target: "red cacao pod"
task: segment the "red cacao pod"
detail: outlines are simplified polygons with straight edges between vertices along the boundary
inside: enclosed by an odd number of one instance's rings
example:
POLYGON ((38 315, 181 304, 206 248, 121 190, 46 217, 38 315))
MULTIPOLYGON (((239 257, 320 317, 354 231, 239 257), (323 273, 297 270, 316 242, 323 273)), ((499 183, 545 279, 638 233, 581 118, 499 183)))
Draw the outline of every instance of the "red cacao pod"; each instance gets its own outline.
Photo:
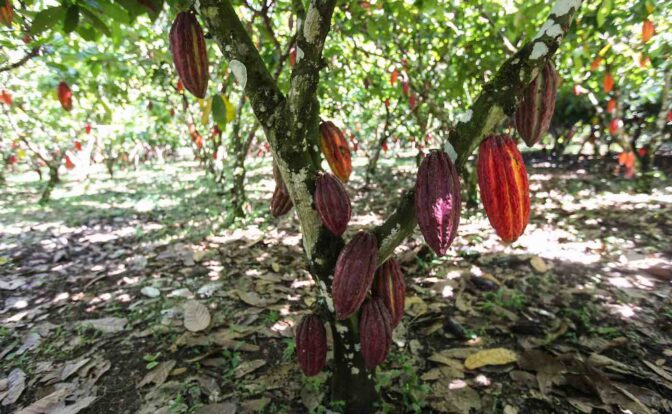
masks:
POLYGON ((320 175, 316 181, 316 187, 314 197, 316 209, 324 225, 333 233, 339 236, 343 234, 351 217, 351 205, 349 197, 344 187, 338 179, 330 174, 326 173, 320 175))
POLYGON ((319 374, 325 366, 327 350, 327 342, 326 331, 322 322, 317 315, 312 314, 304 316, 297 328, 295 337, 297 354, 299 365, 303 373, 307 376, 313 376, 319 374))
POLYGON ((18 159, 15 154, 14 156, 13 154, 7 157, 7 161, 6 161, 8 165, 13 165, 17 163, 18 161, 18 159))
POLYGON ((86 134, 90 134, 92 129, 92 127, 90 123, 86 123, 85 126, 85 130, 86 134))
POLYGON ((613 98, 609 100, 607 104, 607 111, 608 113, 612 113, 615 109, 616 107, 616 103, 617 103, 615 98, 613 98))
POLYGON ((391 317, 391 324, 392 328, 396 327, 402 319, 404 311, 405 293, 405 285, 402 271, 397 260, 391 257, 376 270, 372 291, 375 297, 380 297, 386 305, 391 317))
POLYGON ((647 19, 645 19, 642 24, 642 43, 646 43, 652 38, 655 33, 655 29, 654 24, 651 20, 647 19))
POLYGON ((604 77, 603 82, 604 92, 607 93, 611 92, 613 88, 614 84, 614 79, 611 73, 607 72, 604 77))
POLYGON ((336 125, 329 121, 323 121, 320 125, 320 143, 321 149, 334 175, 339 178, 342 182, 347 182, 352 171, 352 166, 351 155, 346 138, 340 129, 336 125))
POLYGON ((75 168, 75 165, 69 157, 70 156, 66 156, 65 159, 65 165, 66 169, 71 170, 75 168))
POLYGON ((443 256, 451 244, 457 232, 461 208, 461 201, 459 176, 453 163, 445 152, 433 149, 423 160, 418 170, 415 189, 415 205, 418 224, 426 242, 438 256, 443 256))
POLYGON ((180 12, 175 19, 170 30, 170 47, 176 70, 185 88, 195 96, 202 99, 205 98, 209 77, 209 65, 203 30, 197 20, 195 15, 188 12, 180 12))
POLYGON ((332 287, 332 293, 337 319, 345 319, 357 311, 364 300, 372 284, 378 257, 378 245, 375 236, 369 232, 360 231, 350 241, 341 252, 337 260, 332 287))
POLYGON ((82 151, 82 147, 83 149, 81 142, 79 140, 75 140, 74 143, 74 149, 76 152, 81 151, 82 151))
POLYGON ((516 146, 515 142, 509 135, 490 135, 480 145, 477 167, 478 181, 481 197, 486 213, 491 224, 501 239, 506 242, 513 242, 522 234, 529 220, 530 208, 530 203, 527 173, 522 157, 516 146))
POLYGON ((621 126, 621 122, 619 118, 615 118, 610 121, 609 128, 609 130, 611 135, 616 135, 618 132, 621 126))
POLYGON ((58 86, 57 89, 58 98, 64 110, 69 111, 71 110, 73 105, 72 102, 72 91, 68 85, 65 81, 61 81, 58 86))
POLYGON ((526 144, 530 147, 534 146, 548 130, 555 108, 556 95, 557 91, 558 77, 552 62, 549 61, 544 67, 541 72, 528 86, 524 93, 521 101, 515 115, 515 122, 516 128, 526 144))
POLYGON ((0 93, 0 101, 9 106, 11 106, 13 102, 13 98, 11 93, 10 92, 6 90, 2 90, 0 93))
POLYGON ((11 27, 13 19, 13 9, 11 0, 5 0, 3 6, 0 6, 0 22, 1 22, 8 27, 11 27))
POLYGON ((385 360, 388 354, 392 339, 392 333, 391 316, 382 299, 375 296, 363 304, 359 323, 361 352, 366 368, 370 369, 374 368, 385 360))
POLYGON ((277 218, 286 214, 293 208, 293 204, 286 186, 283 181, 276 163, 274 161, 273 166, 273 175, 276 185, 271 201, 271 212, 273 216, 277 218))

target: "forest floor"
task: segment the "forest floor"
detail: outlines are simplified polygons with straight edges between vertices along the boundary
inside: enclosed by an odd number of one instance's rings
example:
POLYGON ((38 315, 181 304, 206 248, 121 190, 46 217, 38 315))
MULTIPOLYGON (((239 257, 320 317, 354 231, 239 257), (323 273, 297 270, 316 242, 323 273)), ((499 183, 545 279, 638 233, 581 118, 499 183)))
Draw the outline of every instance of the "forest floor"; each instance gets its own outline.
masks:
MULTIPOLYGON (((276 220, 267 212, 273 184, 268 165, 251 170, 249 217, 227 229, 223 225, 221 197, 194 164, 183 163, 122 172, 112 180, 99 171, 86 180, 65 179, 47 206, 38 206, 39 186, 33 175, 11 177, 0 198, 0 413, 219 413, 337 411, 328 400, 329 370, 313 378, 302 377, 294 358, 293 326, 316 299, 316 290, 304 265, 295 215, 276 220)), ((496 413, 672 413, 672 182, 656 180, 651 194, 638 193, 636 182, 619 178, 597 167, 575 168, 540 163, 529 167, 533 210, 526 234, 510 246, 501 245, 480 208, 464 209, 458 237, 446 257, 434 258, 417 233, 396 250, 407 282, 406 315, 395 333, 392 353, 378 371, 377 380, 384 397, 380 407, 387 412, 496 413)), ((349 190, 353 198, 353 217, 347 238, 359 228, 379 223, 396 194, 413 183, 414 159, 383 162, 373 190, 361 191, 363 166, 358 166, 349 190)))

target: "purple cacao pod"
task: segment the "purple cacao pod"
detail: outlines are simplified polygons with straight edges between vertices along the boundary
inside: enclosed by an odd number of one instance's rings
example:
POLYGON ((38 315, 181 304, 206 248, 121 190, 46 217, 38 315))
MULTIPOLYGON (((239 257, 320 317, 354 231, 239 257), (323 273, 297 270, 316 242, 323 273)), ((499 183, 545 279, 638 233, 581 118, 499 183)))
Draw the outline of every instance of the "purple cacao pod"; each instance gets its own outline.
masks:
POLYGON ((418 224, 426 242, 438 256, 443 256, 455 238, 459 222, 461 207, 460 185, 459 176, 453 163, 445 152, 433 149, 427 156, 420 165, 417 175, 415 190, 415 205, 418 224))
POLYGON ((554 113, 558 83, 558 77, 552 62, 549 61, 543 68, 541 72, 528 86, 524 93, 521 101, 515 115, 515 125, 524 142, 530 147, 535 145, 547 131, 554 113))
POLYGON ((273 216, 277 218, 286 214, 292 209, 293 203, 289 195, 289 193, 280 173, 276 163, 274 161, 273 166, 273 175, 276 185, 271 201, 271 212, 273 216))
POLYGON ((322 174, 317 178, 314 198, 317 211, 324 225, 333 233, 339 236, 343 234, 351 217, 351 203, 348 195, 340 180, 328 173, 322 174))
POLYGON ((357 311, 367 295, 372 283, 378 259, 378 247, 376 237, 371 233, 359 231, 342 250, 337 260, 332 287, 333 301, 337 319, 345 319, 357 311))
POLYGON ((365 366, 368 370, 374 368, 385 360, 388 354, 392 339, 392 330, 390 313, 381 298, 374 297, 363 304, 359 327, 361 351, 365 366))
POLYGON ((392 328, 396 327, 402 319, 404 311, 405 293, 405 285, 402 272, 398 261, 391 257, 376 270, 372 291, 373 295, 382 299, 391 315, 391 324, 392 328))
POLYGON ((307 376, 313 376, 319 374, 325 366, 327 350, 327 342, 326 331, 321 320, 317 315, 311 314, 303 317, 296 330, 296 348, 299 365, 303 373, 307 376))
POLYGON ((169 36, 170 42, 170 46, 176 70, 185 88, 191 92, 196 97, 203 99, 206 95, 209 76, 209 65, 203 30, 198 22, 195 15, 188 12, 180 12, 176 17, 171 27, 169 36))

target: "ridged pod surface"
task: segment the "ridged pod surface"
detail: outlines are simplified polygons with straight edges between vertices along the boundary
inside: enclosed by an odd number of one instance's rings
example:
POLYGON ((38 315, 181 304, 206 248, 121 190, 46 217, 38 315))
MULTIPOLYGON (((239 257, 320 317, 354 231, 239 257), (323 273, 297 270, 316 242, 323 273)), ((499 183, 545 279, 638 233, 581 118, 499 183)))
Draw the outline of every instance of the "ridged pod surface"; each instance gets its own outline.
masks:
POLYGON ((11 27, 13 19, 13 8, 11 0, 5 0, 4 5, 0 7, 0 22, 1 22, 8 27, 11 27))
POLYGON ((271 201, 271 213, 276 218, 286 214, 293 208, 293 204, 286 186, 281 176, 276 163, 274 161, 273 166, 273 174, 276 185, 271 201))
POLYGON ((544 67, 537 77, 530 83, 525 91, 521 102, 515 114, 515 122, 516 128, 526 144, 530 147, 535 145, 547 131, 554 113, 558 81, 558 77, 552 62, 549 61, 544 67))
POLYGON ((188 12, 180 12, 176 17, 170 30, 169 38, 171 51, 176 70, 185 88, 195 96, 202 99, 205 97, 209 78, 209 65, 203 30, 198 22, 195 15, 188 12))
POLYGON ((506 242, 513 242, 523 233, 529 220, 530 208, 530 202, 527 172, 521 155, 514 141, 509 135, 492 135, 483 140, 480 146, 477 164, 478 181, 482 202, 491 225, 502 240, 506 242))
POLYGON ((321 149, 334 175, 339 178, 342 182, 347 182, 352 171, 351 153, 344 135, 340 129, 335 124, 330 121, 323 121, 320 125, 320 143, 321 149))
POLYGON ((392 329, 396 327, 402 319, 404 311, 405 293, 405 285, 402 272, 398 261, 394 258, 390 258, 380 266, 376 271, 372 291, 374 296, 382 299, 391 315, 391 323, 392 329))
POLYGON ((319 175, 316 181, 316 187, 314 197, 316 209, 324 225, 333 233, 339 236, 343 234, 351 217, 351 205, 349 197, 343 185, 337 178, 327 173, 319 175))
POLYGON ((453 163, 445 152, 433 149, 423 160, 418 170, 415 189, 415 205, 418 224, 426 242, 438 256, 443 256, 451 244, 457 232, 461 208, 461 200, 459 176, 453 163))
POLYGON ((67 111, 71 110, 73 106, 72 101, 72 91, 68 85, 65 81, 61 81, 57 88, 57 93, 59 101, 63 109, 67 111))
POLYGON ((392 337, 392 333, 391 316, 382 299, 377 297, 373 297, 365 302, 362 307, 359 326, 361 351, 364 361, 366 369, 371 369, 382 363, 387 357, 391 343, 392 337))
POLYGON ((321 320, 317 315, 312 314, 304 316, 297 328, 295 337, 298 362, 303 373, 307 376, 313 376, 319 374, 325 366, 327 350, 327 342, 326 331, 321 320))
POLYGON ((369 232, 359 231, 342 250, 337 260, 332 287, 332 294, 335 311, 338 319, 345 319, 357 311, 365 299, 373 281, 378 257, 378 245, 375 236, 369 232))

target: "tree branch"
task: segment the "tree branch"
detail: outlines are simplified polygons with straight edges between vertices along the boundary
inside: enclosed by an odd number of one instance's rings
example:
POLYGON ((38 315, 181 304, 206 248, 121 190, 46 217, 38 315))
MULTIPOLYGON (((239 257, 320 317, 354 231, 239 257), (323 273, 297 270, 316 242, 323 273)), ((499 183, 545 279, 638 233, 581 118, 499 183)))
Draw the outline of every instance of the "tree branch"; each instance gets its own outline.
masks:
MULTIPOLYGON (((506 116, 513 116, 525 88, 534 78, 542 67, 556 52, 563 37, 569 29, 573 17, 580 7, 582 0, 558 0, 548 18, 532 41, 527 44, 504 63, 491 81, 485 85, 481 94, 467 113, 465 117, 450 134, 449 139, 457 154, 456 165, 461 172, 468 158, 480 143, 483 137, 495 128, 506 116)), ((381 225, 372 230, 378 238, 379 244, 380 263, 393 253, 395 247, 414 231, 415 225, 414 189, 410 189, 406 192, 394 213, 381 225)))
POLYGON ((31 59, 39 54, 40 48, 38 47, 33 47, 26 55, 16 62, 7 65, 0 68, 0 72, 8 71, 19 67, 25 64, 31 59))

